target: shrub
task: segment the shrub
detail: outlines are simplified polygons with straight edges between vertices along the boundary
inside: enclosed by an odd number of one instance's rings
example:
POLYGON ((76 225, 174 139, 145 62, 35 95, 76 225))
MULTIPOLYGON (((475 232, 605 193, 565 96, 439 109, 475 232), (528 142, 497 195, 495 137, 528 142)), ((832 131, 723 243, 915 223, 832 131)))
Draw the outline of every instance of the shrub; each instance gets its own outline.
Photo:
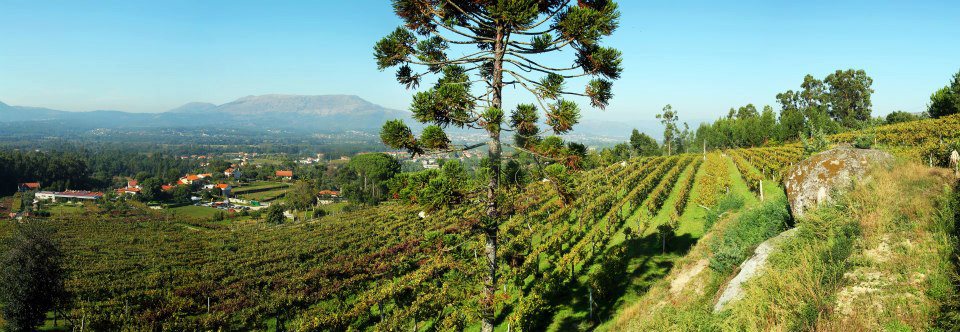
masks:
POLYGON ((725 194, 717 203, 715 207, 707 212, 704 225, 704 232, 708 231, 719 219, 724 214, 730 211, 737 210, 743 207, 744 203, 744 198, 738 195, 732 194, 725 194))
POLYGON ((814 154, 818 152, 826 150, 829 146, 829 142, 826 136, 822 130, 818 129, 812 132, 809 139, 802 136, 800 138, 805 154, 808 155, 814 154))
POLYGON ((329 213, 325 210, 320 208, 318 208, 313 211, 313 217, 316 218, 321 218, 327 215, 329 213))
POLYGON ((853 142, 853 146, 859 149, 870 149, 874 143, 875 139, 875 135, 871 134, 865 134, 857 137, 853 142))
POLYGON ((770 200, 758 208, 744 212, 737 219, 716 241, 711 244, 711 250, 714 254, 710 260, 710 267, 714 270, 721 273, 727 273, 747 258, 755 247, 764 241, 778 234, 787 228, 790 217, 785 199, 770 200))

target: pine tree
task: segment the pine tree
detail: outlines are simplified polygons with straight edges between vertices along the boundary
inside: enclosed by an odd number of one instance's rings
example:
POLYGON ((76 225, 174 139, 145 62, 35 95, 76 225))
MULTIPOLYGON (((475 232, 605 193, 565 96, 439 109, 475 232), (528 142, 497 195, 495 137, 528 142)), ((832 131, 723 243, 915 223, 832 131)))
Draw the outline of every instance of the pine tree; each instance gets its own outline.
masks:
POLYGON ((538 150, 542 133, 537 124, 542 109, 554 135, 571 131, 580 118, 579 106, 567 97, 587 97, 594 108, 605 108, 612 96, 612 81, 621 75, 621 52, 600 45, 600 40, 618 28, 619 13, 615 2, 607 0, 407 0, 393 0, 395 13, 406 23, 375 44, 374 51, 379 70, 396 67, 396 80, 409 88, 417 88, 424 78, 438 77, 433 86, 414 95, 410 108, 415 120, 428 125, 418 138, 402 120, 389 121, 382 127, 381 138, 387 146, 417 154, 438 151, 459 151, 487 145, 489 161, 489 177, 483 199, 484 209, 480 230, 485 236, 486 277, 481 302, 482 331, 493 331, 497 277, 497 240, 499 223, 505 218, 499 203, 503 143, 529 153, 546 155, 548 161, 564 159, 538 150), (489 138, 484 143, 458 147, 453 145, 444 130, 450 126, 483 130, 489 138), (503 100, 504 87, 518 87, 530 93, 538 104, 519 104, 511 113, 509 120, 505 119, 503 100), (549 63, 544 55, 562 51, 571 50, 576 55, 571 64, 558 66, 549 63), (569 91, 566 84, 579 78, 590 78, 581 92, 569 91), (501 131, 514 132, 514 145, 501 141, 501 131), (478 82, 481 86, 480 91, 471 90, 478 82))

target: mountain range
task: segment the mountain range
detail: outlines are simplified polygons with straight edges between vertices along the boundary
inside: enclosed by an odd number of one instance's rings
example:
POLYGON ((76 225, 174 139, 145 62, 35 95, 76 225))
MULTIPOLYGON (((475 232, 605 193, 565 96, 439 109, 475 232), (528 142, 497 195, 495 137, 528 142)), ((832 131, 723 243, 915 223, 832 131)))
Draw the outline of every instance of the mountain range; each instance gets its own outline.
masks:
POLYGON ((26 106, 11 106, 0 102, 0 122, 29 122, 33 121, 64 122, 80 127, 103 128, 139 128, 216 126, 232 128, 248 128, 323 131, 366 130, 377 129, 387 120, 409 118, 409 113, 380 106, 369 102, 357 96, 347 95, 262 95, 243 97, 231 102, 219 105, 209 103, 193 102, 165 112, 157 113, 136 113, 107 110, 83 112, 73 112, 26 106))
MULTIPOLYGON (((76 112, 24 106, 12 106, 0 102, 0 124, 16 126, 20 123, 41 122, 59 128, 86 130, 101 128, 113 129, 164 128, 215 127, 225 129, 269 130, 273 129, 312 132, 377 131, 386 120, 403 119, 417 131, 423 127, 411 119, 410 112, 386 108, 353 95, 271 95, 248 96, 220 105, 203 102, 191 102, 170 110, 158 113, 138 113, 109 110, 76 112)), ((623 122, 603 121, 584 119, 577 127, 575 134, 592 136, 627 137, 632 127, 655 134, 657 124, 652 121, 639 121, 629 124, 623 122)), ((456 128, 451 128, 452 132, 460 132, 456 128)))

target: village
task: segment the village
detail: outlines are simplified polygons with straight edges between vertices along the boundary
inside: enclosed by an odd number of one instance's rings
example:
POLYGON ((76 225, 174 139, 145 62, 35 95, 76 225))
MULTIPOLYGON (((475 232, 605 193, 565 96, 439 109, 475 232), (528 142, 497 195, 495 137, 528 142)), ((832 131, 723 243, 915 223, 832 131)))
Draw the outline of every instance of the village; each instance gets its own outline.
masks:
MULTIPOLYGON (((293 184, 300 179, 294 169, 280 169, 268 159, 254 161, 258 153, 240 153, 229 156, 193 155, 176 157, 183 160, 197 160, 198 171, 216 168, 212 165, 225 159, 232 162, 224 170, 213 172, 184 174, 174 181, 157 184, 154 178, 143 180, 128 177, 121 187, 101 191, 68 189, 54 190, 43 186, 42 180, 18 183, 12 205, 7 216, 13 219, 50 216, 50 211, 61 212, 74 210, 84 206, 97 206, 106 202, 127 201, 142 203, 145 208, 203 218, 216 216, 219 212, 229 216, 242 215, 267 208, 283 199, 293 184), (270 174, 263 174, 264 164, 270 165, 270 174), (245 176, 244 169, 250 169, 253 176, 245 176)), ((346 202, 336 188, 316 190, 317 205, 327 205, 346 202)), ((323 154, 297 160, 295 167, 322 163, 323 154)), ((292 213, 287 212, 287 217, 292 219, 292 213)))

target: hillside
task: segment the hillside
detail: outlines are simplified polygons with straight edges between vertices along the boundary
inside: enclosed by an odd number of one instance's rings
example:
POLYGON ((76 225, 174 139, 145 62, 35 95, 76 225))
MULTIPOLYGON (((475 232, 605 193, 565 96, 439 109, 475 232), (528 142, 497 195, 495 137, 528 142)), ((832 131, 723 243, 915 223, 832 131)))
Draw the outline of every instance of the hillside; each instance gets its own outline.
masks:
MULTIPOLYGON (((523 331, 620 330, 644 327, 678 330, 733 326, 740 330, 822 326, 826 329, 854 322, 868 329, 871 321, 895 322, 914 327, 930 326, 946 306, 937 304, 956 295, 950 278, 955 272, 947 257, 953 248, 946 239, 953 225, 936 221, 951 191, 943 172, 916 165, 920 156, 947 148, 946 143, 960 138, 960 115, 875 128, 877 147, 895 152, 903 160, 893 171, 876 173, 849 196, 848 204, 820 210, 807 219, 790 221, 779 180, 787 167, 805 158, 803 146, 794 145, 639 158, 580 174, 574 202, 564 205, 548 183, 536 182, 510 196, 515 215, 500 227, 502 288, 498 328, 523 331), (793 250, 771 258, 782 277, 747 286, 748 300, 737 302, 727 315, 710 314, 717 292, 757 244, 795 224, 801 229, 793 250), (876 301, 880 307, 898 308, 895 315, 880 317, 843 315, 844 308, 873 300, 851 295, 845 304, 834 304, 834 294, 852 294, 876 272, 899 273, 895 283, 870 286, 892 295, 876 301), (889 260, 871 260, 870 254, 884 242, 890 247, 889 260), (895 307, 909 297, 898 292, 905 289, 921 298, 916 307, 895 307), (782 290, 796 292, 785 301, 769 298, 782 290), (914 271, 924 274, 925 282, 911 283, 914 271), (863 216, 876 216, 873 223, 860 223, 863 216), (908 198, 898 202, 896 193, 906 193, 908 198), (785 325, 764 325, 780 319, 785 325), (907 263, 906 257, 926 257, 907 263), (824 289, 811 295, 806 289, 824 289), (854 233, 849 226, 861 224, 854 233)), ((279 325, 298 330, 478 330, 476 285, 481 276, 478 254, 482 241, 472 229, 482 220, 474 208, 428 212, 417 206, 389 202, 377 207, 335 214, 310 221, 276 226, 255 222, 224 224, 162 214, 105 217, 94 209, 79 217, 65 217, 53 220, 65 244, 67 269, 71 272, 66 287, 77 296, 68 311, 97 329, 133 328, 178 330, 271 329, 279 325)), ((831 136, 834 142, 848 142, 858 133, 831 136)), ((10 225, 2 224, 0 234, 8 232, 10 225)))

